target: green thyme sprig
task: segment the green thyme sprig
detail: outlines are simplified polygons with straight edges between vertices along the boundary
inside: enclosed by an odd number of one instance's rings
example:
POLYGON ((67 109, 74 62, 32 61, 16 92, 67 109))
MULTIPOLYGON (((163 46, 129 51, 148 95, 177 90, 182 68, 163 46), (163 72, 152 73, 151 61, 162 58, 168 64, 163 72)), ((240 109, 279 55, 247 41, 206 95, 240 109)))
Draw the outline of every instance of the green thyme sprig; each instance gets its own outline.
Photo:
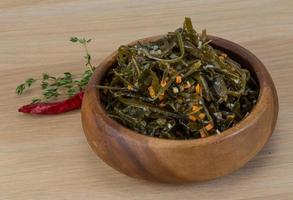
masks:
POLYGON ((26 88, 30 88, 33 83, 37 81, 36 79, 30 78, 28 79, 23 83, 17 86, 16 91, 17 94, 20 95, 21 95, 26 88))
POLYGON ((87 46, 87 44, 91 42, 91 39, 81 38, 76 37, 72 37, 71 36, 70 41, 74 43, 79 43, 83 45, 85 50, 86 54, 84 57, 86 60, 86 66, 89 66, 92 72, 94 71, 95 67, 92 65, 91 60, 91 55, 89 53, 87 46))
POLYGON ((75 75, 69 72, 65 72, 60 76, 54 76, 44 73, 41 78, 37 79, 31 78, 27 79, 25 82, 21 84, 16 87, 16 93, 19 95, 23 94, 27 89, 31 88, 34 83, 39 82, 42 92, 42 97, 38 98, 33 98, 31 103, 46 102, 51 101, 64 96, 69 97, 73 96, 79 92, 84 90, 88 83, 92 75, 95 68, 91 62, 92 58, 88 51, 87 44, 90 43, 91 39, 80 38, 74 37, 70 37, 70 41, 75 43, 77 42, 83 45, 85 49, 86 54, 84 57, 86 61, 85 65, 90 68, 86 70, 82 73, 84 74, 79 74, 75 75))

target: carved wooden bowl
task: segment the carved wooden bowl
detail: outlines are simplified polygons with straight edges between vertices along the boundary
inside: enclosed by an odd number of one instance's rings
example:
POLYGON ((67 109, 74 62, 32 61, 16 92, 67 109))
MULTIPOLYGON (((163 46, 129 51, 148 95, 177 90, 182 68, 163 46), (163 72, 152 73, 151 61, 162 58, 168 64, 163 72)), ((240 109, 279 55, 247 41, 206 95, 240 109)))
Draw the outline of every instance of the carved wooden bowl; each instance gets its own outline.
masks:
MULTIPOLYGON (((230 41, 216 37, 210 36, 212 46, 223 51, 243 66, 249 69, 259 82, 260 88, 259 98, 257 103, 249 115, 236 125, 217 135, 210 136, 206 138, 187 140, 179 140, 161 139, 143 135, 127 128, 107 116, 105 109, 101 103, 99 90, 94 86, 100 83, 105 75, 116 62, 117 51, 108 56, 96 69, 86 90, 83 101, 82 108, 82 120, 83 128, 89 144, 99 157, 109 165, 120 172, 133 177, 154 181, 174 183, 182 182, 203 181, 213 179, 230 173, 238 169, 245 164, 257 154, 268 141, 274 129, 276 123, 278 112, 278 100, 276 90, 273 82, 268 72, 262 62, 254 55, 244 48, 230 41)), ((161 36, 157 36, 138 40, 142 43, 158 39, 161 36)), ((130 45, 134 45, 137 41, 130 43, 130 45)))

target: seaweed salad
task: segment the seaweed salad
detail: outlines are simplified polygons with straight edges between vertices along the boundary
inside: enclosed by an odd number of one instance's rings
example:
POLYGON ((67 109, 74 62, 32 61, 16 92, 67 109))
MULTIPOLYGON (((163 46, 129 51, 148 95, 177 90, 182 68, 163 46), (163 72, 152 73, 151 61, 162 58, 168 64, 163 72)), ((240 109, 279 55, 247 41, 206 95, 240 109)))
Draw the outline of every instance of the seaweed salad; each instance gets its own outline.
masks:
POLYGON ((121 45, 118 51, 117 62, 107 74, 101 85, 97 85, 100 91, 102 101, 109 116, 125 126, 142 134, 155 137, 173 139, 191 139, 207 137, 211 135, 218 134, 235 125, 249 113, 257 101, 259 90, 258 83, 254 80, 249 71, 233 60, 226 53, 212 47, 208 36, 205 30, 200 34, 194 29, 190 18, 185 18, 183 27, 169 33, 161 38, 145 44, 140 43, 130 46, 121 45))

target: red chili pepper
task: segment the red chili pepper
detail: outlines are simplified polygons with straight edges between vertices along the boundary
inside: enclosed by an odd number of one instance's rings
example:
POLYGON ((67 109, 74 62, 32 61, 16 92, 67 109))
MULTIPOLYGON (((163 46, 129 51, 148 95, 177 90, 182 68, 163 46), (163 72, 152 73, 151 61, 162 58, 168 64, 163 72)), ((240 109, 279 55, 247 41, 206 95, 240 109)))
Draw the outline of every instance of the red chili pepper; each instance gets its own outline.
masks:
POLYGON ((19 112, 34 114, 57 114, 62 113, 76 109, 80 108, 81 106, 83 96, 84 92, 82 91, 81 91, 70 98, 63 101, 48 103, 38 103, 25 105, 18 109, 19 112))

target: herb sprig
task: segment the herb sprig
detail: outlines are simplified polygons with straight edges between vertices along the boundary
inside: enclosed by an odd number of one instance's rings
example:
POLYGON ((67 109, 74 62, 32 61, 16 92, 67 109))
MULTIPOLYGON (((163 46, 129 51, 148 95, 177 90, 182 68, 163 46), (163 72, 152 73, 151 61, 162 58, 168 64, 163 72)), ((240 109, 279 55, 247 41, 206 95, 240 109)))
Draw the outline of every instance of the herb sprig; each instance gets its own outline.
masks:
POLYGON ((71 37, 70 40, 71 42, 80 44, 84 47, 86 55, 84 56, 85 60, 85 65, 89 68, 82 73, 84 74, 73 74, 69 72, 65 72, 60 76, 54 76, 44 73, 40 79, 31 78, 27 79, 24 83, 21 84, 16 87, 16 93, 19 95, 23 94, 27 89, 31 88, 31 86, 37 82, 39 82, 42 93, 42 97, 38 98, 33 98, 31 103, 47 102, 55 100, 58 98, 67 97, 71 97, 81 91, 85 89, 95 69, 94 65, 92 63, 92 58, 88 50, 87 46, 91 41, 91 39, 81 38, 75 37, 71 37))

